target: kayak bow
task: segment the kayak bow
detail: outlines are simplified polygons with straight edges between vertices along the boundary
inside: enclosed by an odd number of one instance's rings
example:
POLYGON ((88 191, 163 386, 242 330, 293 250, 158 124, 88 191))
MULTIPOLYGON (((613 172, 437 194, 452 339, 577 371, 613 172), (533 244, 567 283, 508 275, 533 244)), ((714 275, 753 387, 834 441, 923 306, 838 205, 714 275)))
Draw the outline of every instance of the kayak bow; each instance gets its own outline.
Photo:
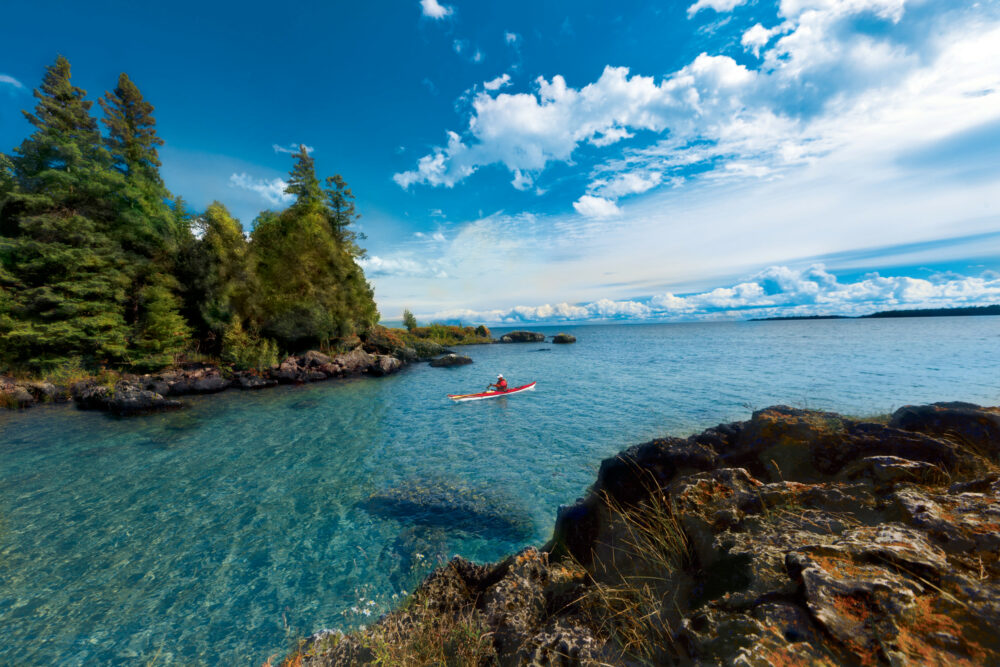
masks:
POLYGON ((536 382, 531 382, 533 383, 510 389, 504 392, 496 391, 490 391, 470 394, 454 395, 448 395, 449 398, 457 402, 479 400, 504 396, 524 391, 534 390, 536 382))

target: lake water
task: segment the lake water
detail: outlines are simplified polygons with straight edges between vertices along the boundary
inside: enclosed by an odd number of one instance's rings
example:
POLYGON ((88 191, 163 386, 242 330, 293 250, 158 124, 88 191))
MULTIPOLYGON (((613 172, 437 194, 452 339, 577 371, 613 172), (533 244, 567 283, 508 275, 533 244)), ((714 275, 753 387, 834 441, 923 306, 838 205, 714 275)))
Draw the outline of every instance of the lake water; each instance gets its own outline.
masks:
POLYGON ((484 562, 549 538, 558 505, 575 500, 593 480, 600 461, 625 447, 665 434, 685 435, 720 422, 748 418, 751 409, 781 403, 866 416, 909 403, 955 400, 1000 404, 1000 317, 852 320, 558 327, 579 337, 575 345, 526 344, 462 347, 476 363, 449 370, 416 365, 395 376, 189 398, 183 412, 122 420, 63 406, 0 414, 0 665, 166 664, 260 664, 299 637, 321 629, 365 624, 414 587, 434 564, 457 553, 484 562), (452 404, 445 394, 480 390, 502 371, 514 386, 537 379, 537 391, 490 401, 452 404), (454 512, 372 504, 372 495, 396 490, 425 499, 456 498, 454 512), (519 521, 513 526, 495 520, 499 510, 519 521))

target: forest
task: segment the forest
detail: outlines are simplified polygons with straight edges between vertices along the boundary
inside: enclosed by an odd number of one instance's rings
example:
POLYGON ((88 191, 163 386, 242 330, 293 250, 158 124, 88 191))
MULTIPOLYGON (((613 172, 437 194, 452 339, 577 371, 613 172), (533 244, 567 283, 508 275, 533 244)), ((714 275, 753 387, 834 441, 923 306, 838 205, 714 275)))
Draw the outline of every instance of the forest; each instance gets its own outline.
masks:
POLYGON ((98 120, 85 90, 73 85, 69 60, 60 56, 46 70, 33 112, 23 112, 34 132, 8 154, 0 153, 0 371, 41 374, 63 367, 152 371, 175 363, 182 357, 212 357, 241 368, 259 368, 277 363, 280 354, 314 348, 337 350, 354 344, 380 320, 371 288, 357 260, 363 256, 353 194, 339 174, 320 180, 310 154, 303 145, 294 157, 286 192, 295 198, 285 211, 261 211, 248 231, 218 200, 197 213, 167 188, 161 176, 158 149, 164 142, 157 133, 154 108, 124 72, 113 89, 97 100, 102 115, 98 120))

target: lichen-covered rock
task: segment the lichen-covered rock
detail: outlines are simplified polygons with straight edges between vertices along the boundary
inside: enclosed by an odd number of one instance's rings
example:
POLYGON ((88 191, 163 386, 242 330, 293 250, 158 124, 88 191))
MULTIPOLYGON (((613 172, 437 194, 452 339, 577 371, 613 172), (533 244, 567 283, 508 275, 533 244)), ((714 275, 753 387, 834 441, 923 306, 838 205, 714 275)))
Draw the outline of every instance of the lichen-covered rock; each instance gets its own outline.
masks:
POLYGON ((430 361, 430 366, 435 367, 451 367, 470 364, 474 362, 470 357, 454 354, 448 354, 430 361))
POLYGON ((828 413, 779 406, 756 412, 748 422, 721 425, 686 439, 666 438, 636 446, 602 462, 597 481, 586 496, 559 510, 552 540, 541 550, 527 549, 496 564, 480 568, 456 559, 427 578, 411 605, 361 633, 342 637, 334 651, 313 642, 304 664, 363 664, 375 658, 362 652, 387 625, 413 633, 427 627, 476 627, 476 637, 489 637, 488 658, 502 665, 713 664, 742 665, 1000 665, 1000 445, 995 410, 962 403, 901 408, 887 425, 861 422, 828 413))
POLYGON ((559 333, 554 336, 552 342, 555 344, 568 344, 575 343, 577 340, 575 336, 568 334, 563 333, 559 333))

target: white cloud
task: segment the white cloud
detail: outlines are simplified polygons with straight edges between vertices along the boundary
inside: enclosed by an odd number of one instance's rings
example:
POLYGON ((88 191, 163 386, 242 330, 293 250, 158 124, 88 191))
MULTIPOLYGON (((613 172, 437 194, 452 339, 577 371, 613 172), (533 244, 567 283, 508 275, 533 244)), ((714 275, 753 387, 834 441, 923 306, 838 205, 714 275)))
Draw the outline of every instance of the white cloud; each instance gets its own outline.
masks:
POLYGON ((481 50, 477 48, 471 58, 472 62, 479 63, 483 61, 485 57, 481 50))
POLYGON ((698 0, 688 8, 687 13, 690 18, 703 9, 711 9, 719 13, 730 12, 736 7, 745 4, 748 0, 698 0))
POLYGON ((593 193, 605 198, 616 199, 629 195, 643 193, 658 185, 662 179, 662 173, 654 171, 652 172, 632 171, 620 173, 609 179, 597 179, 590 184, 589 190, 593 193))
POLYGON ((505 73, 503 75, 483 83, 483 87, 487 90, 491 91, 495 91, 506 86, 510 85, 511 78, 509 74, 505 73))
POLYGON ((230 186, 254 192, 258 194, 270 203, 277 206, 289 204, 294 200, 293 196, 285 193, 288 183, 281 178, 267 179, 260 179, 252 177, 245 173, 233 173, 229 180, 230 186))
POLYGON ((582 195, 573 205, 574 209, 581 215, 587 218, 592 218, 599 219, 610 218, 619 216, 621 212, 616 203, 606 198, 589 195, 582 195))
POLYGON ((821 264, 793 270, 786 266, 772 266, 735 285, 683 296, 666 293, 655 296, 645 301, 604 299, 578 304, 560 303, 486 310, 450 310, 433 314, 435 319, 507 323, 561 321, 707 319, 738 319, 794 315, 862 315, 881 310, 986 305, 1000 302, 1000 276, 989 271, 978 277, 955 275, 935 281, 904 276, 885 277, 875 273, 850 283, 842 283, 821 264))
POLYGON ((505 40, 507 44, 514 45, 516 46, 521 40, 521 36, 513 32, 508 31, 504 33, 505 40))
POLYGON ((742 34, 741 43, 747 50, 752 50, 755 56, 759 57, 761 49, 777 34, 781 31, 781 27, 778 27, 770 29, 764 28, 762 24, 758 23, 742 34))
MULTIPOLYGON (((299 152, 301 144, 292 142, 292 143, 284 146, 277 144, 273 144, 272 146, 275 153, 292 154, 296 154, 299 152)), ((305 145, 305 149, 308 154, 311 154, 315 149, 311 146, 305 145)))
POLYGON ((454 9, 450 6, 442 5, 436 0, 420 0, 420 4, 423 16, 425 16, 436 20, 445 18, 453 14, 454 9))
POLYGON ((24 87, 22 83, 14 77, 4 74, 0 74, 0 84, 7 84, 12 86, 17 89, 23 89, 24 87))
POLYGON ((449 277, 447 273, 433 262, 428 263, 404 256, 392 257, 366 256, 357 261, 368 277, 377 276, 392 276, 430 278, 440 279, 449 277))

